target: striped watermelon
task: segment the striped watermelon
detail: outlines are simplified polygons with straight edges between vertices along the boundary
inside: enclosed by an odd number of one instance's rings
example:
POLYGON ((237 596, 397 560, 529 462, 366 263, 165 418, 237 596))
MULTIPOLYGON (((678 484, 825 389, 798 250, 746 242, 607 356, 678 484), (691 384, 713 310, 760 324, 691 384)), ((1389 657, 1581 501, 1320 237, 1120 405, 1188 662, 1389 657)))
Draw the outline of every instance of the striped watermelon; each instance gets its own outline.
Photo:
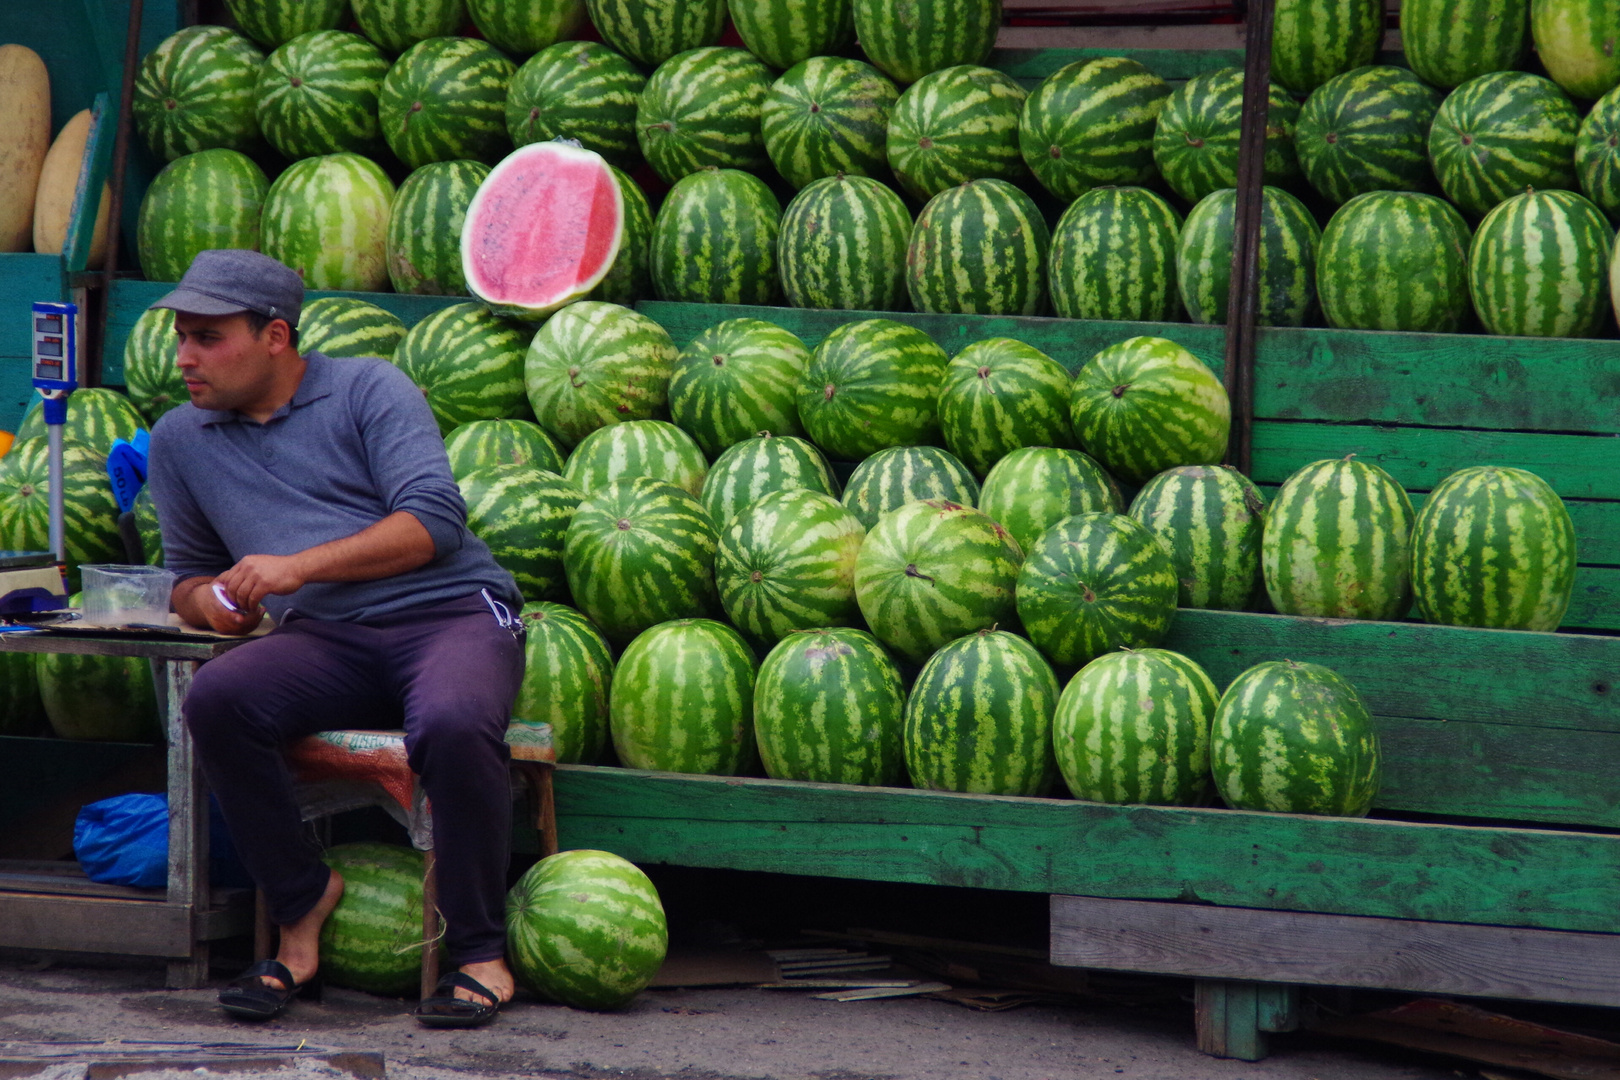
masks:
POLYGON ((820 56, 797 63, 772 84, 761 108, 761 130, 767 153, 779 173, 798 189, 817 179, 848 174, 872 176, 886 172, 886 139, 890 112, 900 92, 883 74, 867 64, 847 58, 820 56))
POLYGON ((1610 216, 1611 220, 1620 221, 1620 88, 1616 88, 1595 104, 1579 130, 1575 158, 1576 167, 1582 189, 1587 196, 1610 216))
POLYGON ((990 68, 959 64, 928 74, 906 89, 891 109, 886 145, 888 163, 904 189, 921 202, 943 191, 973 179, 993 177, 1018 182, 1030 176, 1018 144, 1019 121, 1028 92, 1010 76, 990 68))
POLYGON ((515 720, 550 724, 557 763, 563 764, 595 764, 605 752, 609 736, 609 699, 615 663, 609 645, 592 623, 575 609, 559 603, 533 602, 524 604, 520 614, 526 631, 524 676, 511 714, 515 720))
POLYGON ((144 426, 151 427, 167 411, 189 401, 189 394, 177 365, 177 340, 174 328, 174 311, 167 309, 148 309, 136 321, 126 341, 123 357, 124 380, 129 397, 146 422, 144 426))
POLYGON ((850 0, 818 0, 812 4, 798 0, 728 0, 733 24, 747 49, 773 67, 784 70, 812 57, 843 53, 854 38, 853 12, 850 0))
POLYGON ((1599 99, 1620 84, 1620 8, 1607 0, 1534 0, 1531 5, 1531 31, 1538 56, 1552 78, 1572 97, 1588 100, 1599 99))
POLYGON ((839 483, 821 452, 809 442, 792 436, 776 437, 767 433, 735 444, 717 457, 705 478, 701 498, 715 526, 724 528, 734 516, 768 493, 785 490, 806 489, 838 498, 839 483))
POLYGON ((906 693, 898 667, 874 637, 859 629, 827 628, 791 633, 773 648, 759 668, 754 695, 754 724, 759 752, 766 774, 775 779, 874 786, 894 786, 905 777, 902 735, 906 693))
POLYGON ((1597 337, 1604 331, 1611 308, 1607 274, 1616 233, 1599 208, 1575 192, 1534 190, 1508 199, 1489 213, 1476 232, 1469 254, 1468 275, 1473 304, 1487 332, 1501 335, 1548 337, 1597 337))
POLYGON ((1551 80, 1521 72, 1498 72, 1476 78, 1456 89, 1442 102, 1430 130, 1428 147, 1433 169, 1446 196, 1468 215, 1482 216, 1508 197, 1528 189, 1574 189, 1579 185, 1573 160, 1581 117, 1565 93, 1551 80))
POLYGON ((1061 200, 1070 201, 1097 186, 1146 184, 1157 174, 1152 157, 1157 118, 1171 92, 1165 81, 1132 58, 1106 57, 1072 63, 1051 74, 1032 92, 1024 106, 1020 124, 1020 152, 1040 183, 1061 200))
POLYGON ((1007 181, 981 178, 948 190, 932 198, 915 221, 907 254, 907 286, 913 305, 920 312, 1001 315, 1036 315, 1044 306, 1046 291, 1045 275, 1050 235, 1043 216, 1032 198, 1007 181))
POLYGON ((655 221, 651 246, 651 274, 659 299, 698 303, 771 304, 780 296, 775 257, 782 209, 774 193, 756 176, 734 169, 705 169, 677 181, 666 196, 655 221))
POLYGON ((573 37, 586 23, 585 0, 467 0, 468 11, 480 34, 499 49, 512 56, 527 57, 564 39, 573 37))
POLYGON ((143 58, 134 85, 131 108, 137 129, 155 157, 162 161, 172 161, 184 155, 215 148, 251 151, 260 146, 261 138, 255 113, 255 84, 264 56, 247 38, 221 26, 190 26, 169 36, 143 58))
MULTIPOLYGON (((1312 320, 1317 304, 1315 278, 1320 229, 1310 211, 1295 197, 1276 187, 1264 187, 1259 260, 1258 324, 1269 326, 1304 326, 1312 320)), ((1235 189, 1223 189, 1202 200, 1189 214, 1181 233, 1177 257, 1177 276, 1183 302, 1193 322, 1223 324, 1227 320, 1236 199, 1235 189)))
POLYGON ((1052 308, 1059 317, 1129 321, 1180 321, 1184 316, 1177 284, 1176 256, 1183 219, 1162 197, 1142 187, 1103 187, 1085 193, 1067 208, 1053 232, 1048 267, 1052 308))
POLYGON ((578 1009, 614 1009, 629 1003, 652 979, 664 962, 668 938, 665 914, 655 886, 640 869, 617 855, 595 850, 572 850, 548 856, 529 868, 507 897, 507 952, 518 981, 544 998, 578 1009))
POLYGON ((1076 799, 1116 804, 1199 805, 1209 782, 1209 730, 1221 695, 1202 667, 1179 653, 1153 648, 1108 653, 1088 663, 1064 688, 1051 723, 1057 764, 1069 790, 1076 799))
POLYGON ((349 13, 347 0, 224 0, 225 6, 235 24, 247 35, 264 48, 274 49, 293 39, 311 32, 336 28, 345 23, 349 13))
POLYGON ((381 86, 378 109, 383 135, 393 153, 411 170, 436 161, 471 159, 493 164, 512 148, 505 124, 505 106, 509 84, 517 67, 489 43, 465 37, 436 37, 423 40, 403 53, 388 72, 381 86))
POLYGON ((386 268, 393 287, 397 292, 432 295, 467 295, 461 252, 462 227, 472 198, 491 168, 476 161, 447 161, 430 163, 412 172, 399 187, 392 205, 385 240, 386 268))
POLYGON ((727 14, 725 0, 586 0, 590 20, 605 41, 617 51, 648 68, 655 68, 677 54, 716 42, 721 36, 727 14))
POLYGON ((505 107, 507 130, 515 146, 559 138, 577 139, 585 148, 597 152, 618 168, 634 168, 639 159, 635 122, 638 96, 648 80, 629 60, 598 42, 560 41, 537 52, 525 62, 512 79, 505 107))
POLYGON ((422 390, 444 435, 462 423, 476 420, 527 417, 524 389, 524 351, 532 334, 524 325, 492 316, 480 303, 460 303, 441 308, 413 326, 397 346, 392 361, 422 390))
POLYGON ((270 184, 262 169, 245 155, 230 149, 212 149, 180 157, 166 166, 153 180, 141 202, 136 237, 139 258, 144 276, 153 281, 178 281, 199 251, 218 248, 259 249, 261 211, 270 184))
POLYGON ((842 497, 842 505, 853 513, 863 528, 872 529, 883 514, 914 501, 930 499, 973 507, 979 498, 979 485, 969 470, 951 454, 932 446, 903 446, 881 450, 862 461, 851 474, 842 497))
POLYGON ((1051 736, 1053 715, 1062 689, 1050 665, 1027 640, 1009 632, 986 629, 956 639, 934 653, 920 671, 907 702, 903 734, 906 765, 915 788, 1017 796, 1046 795, 1057 774, 1051 736))
POLYGON ((714 775, 738 775, 756 766, 752 719, 752 698, 756 664, 753 652, 733 628, 709 619, 692 618, 660 623, 627 644, 617 666, 610 708, 612 739, 620 761, 628 768, 714 775))
POLYGON ((1379 466, 1350 458, 1312 462, 1291 475, 1279 489, 1267 513, 1262 542, 1262 565, 1265 584, 1273 605, 1282 614, 1336 618, 1393 620, 1403 617, 1411 601, 1408 544, 1414 517, 1410 499, 1398 483, 1379 466))
POLYGON ((640 151, 660 177, 670 184, 707 167, 761 171, 769 166, 761 129, 761 111, 773 80, 769 68, 743 49, 730 47, 704 47, 683 52, 658 66, 641 92, 635 122, 640 151))
POLYGON ((796 436, 804 434, 797 415, 796 390, 811 357, 801 340, 791 332, 761 319, 739 318, 724 321, 698 334, 677 357, 669 388, 669 406, 672 420, 695 438, 705 453, 715 457, 736 443, 763 433, 796 436))
MULTIPOLYGON (((157 743, 163 739, 151 666, 141 658, 47 653, 31 657, 33 693, 55 737, 80 741, 157 743)), ((70 606, 82 609, 82 592, 69 597, 70 606)))
POLYGON ((387 286, 386 236, 395 188, 384 171, 371 160, 350 152, 303 159, 290 166, 270 185, 264 203, 261 228, 261 249, 298 272, 309 289, 377 291, 387 286))
POLYGON ((858 460, 889 446, 928 444, 939 440, 937 405, 939 390, 948 361, 945 352, 922 331, 892 320, 872 319, 842 325, 830 333, 813 352, 798 393, 797 406, 800 420, 812 441, 836 458, 858 460))
POLYGON ((1422 80, 1445 91, 1485 74, 1519 68, 1528 42, 1528 13, 1531 0, 1403 0, 1400 16, 1401 44, 1407 63, 1422 80))
POLYGON ((138 535, 141 541, 144 560, 148 565, 161 566, 165 563, 161 531, 155 503, 149 487, 144 487, 137 496, 132 510, 138 535))
POLYGON ((1086 513, 1063 519, 1043 532, 1033 545, 1017 580, 1017 612, 1031 640, 1054 664, 1075 669, 1117 648, 1154 647, 1168 631, 1177 607, 1178 584, 1171 558, 1152 532, 1130 517, 1116 513, 1086 513))
POLYGON ((1123 512, 1123 500, 1117 485, 1091 456, 1076 450, 1037 446, 1016 449, 998 462, 987 474, 978 500, 981 511, 1002 525, 1025 552, 1031 551, 1044 531, 1058 522, 1077 514, 1123 512))
POLYGON ((645 476, 667 481, 694 496, 701 492, 708 464, 698 444, 678 426, 661 420, 635 420, 598 428, 583 439, 568 457, 565 476, 587 494, 595 492, 611 481, 645 476))
POLYGON ((1323 234, 1317 260, 1317 290, 1328 325, 1339 328, 1417 332, 1454 333, 1462 329, 1472 311, 1467 288, 1467 260, 1473 232, 1454 206, 1437 196, 1410 192, 1381 191, 1356 196, 1337 210, 1323 234))
MULTIPOLYGON (((1152 145, 1155 165, 1172 191, 1191 204, 1220 189, 1236 186, 1245 74, 1238 66, 1197 74, 1169 95, 1158 118, 1152 145)), ((1269 88, 1264 175, 1266 183, 1289 184, 1300 175, 1300 163, 1295 151, 1295 127, 1301 115, 1300 105, 1275 81, 1269 88)))
POLYGON ((302 353, 319 352, 330 357, 369 357, 392 358, 407 330, 399 317, 374 304, 347 297, 322 297, 304 307, 300 317, 298 347, 302 353))
POLYGON ((830 496, 803 488, 770 492, 741 511, 720 534, 714 575, 721 604, 729 620, 752 642, 767 649, 794 631, 830 626, 848 626, 860 622, 854 586, 855 564, 866 530, 856 516, 830 496))
POLYGON ((397 996, 411 992, 419 985, 423 939, 423 888, 425 862, 423 854, 409 847, 373 842, 342 843, 325 851, 322 857, 326 864, 342 876, 345 886, 342 898, 321 929, 319 947, 322 975, 335 985, 373 993, 397 996))
POLYGON ((1014 613, 1014 589, 1023 554, 1008 532, 980 511, 943 500, 911 502, 881 517, 868 534, 856 562, 855 583, 858 604, 873 632, 885 645, 913 663, 920 663, 943 645, 963 635, 1008 621, 1014 613))
POLYGON ((1383 41, 1385 17, 1384 0, 1278 0, 1274 12, 1271 73, 1276 82, 1297 94, 1308 95, 1337 75, 1371 63, 1383 41))
POLYGON ((456 34, 466 22, 466 6, 464 0, 351 0, 355 22, 364 35, 387 53, 396 56, 426 38, 456 34))
POLYGON ((1259 583, 1261 543, 1265 517, 1265 500, 1252 482, 1236 469, 1222 465, 1196 465, 1167 469, 1143 485, 1129 508, 1130 516, 1154 533, 1171 558, 1179 588, 1178 605, 1183 608, 1244 610, 1259 583))
POLYGON ((1100 351, 1076 374, 1070 398, 1073 427, 1079 443, 1113 475, 1137 484, 1168 468, 1184 465, 1215 464, 1225 455, 1230 423, 1230 403, 1224 387, 1207 365, 1179 344, 1162 338, 1136 337, 1100 351))
POLYGON ((777 251, 778 270, 787 302, 794 307, 888 311, 906 308, 905 261, 913 220, 902 199, 886 186, 866 176, 839 176, 824 177, 805 186, 789 203, 781 219, 777 251))
MULTIPOLYGON (((117 526, 118 508, 105 472, 105 456, 91 447, 70 438, 64 440, 63 469, 64 532, 70 592, 78 590, 78 564, 120 562, 125 558, 117 526)), ((49 550, 49 451, 47 438, 19 438, 0 460, 0 545, 9 550, 32 551, 49 550)), ((70 398, 70 420, 72 402, 87 392, 79 391, 70 398)))
POLYGON ((576 605, 613 641, 622 645, 650 626, 669 620, 709 614, 717 605, 712 573, 718 534, 706 511, 696 499, 668 482, 643 476, 606 484, 581 502, 566 535, 564 554, 566 577, 576 605))
POLYGON ((1364 817, 1379 791, 1381 773, 1379 742, 1371 716, 1355 688, 1335 672, 1320 665, 1283 660, 1258 664, 1239 675, 1223 694, 1213 720, 1211 735, 1211 765, 1217 789, 1229 807, 1238 809, 1364 817))
POLYGON ((620 191, 623 214, 623 229, 619 251, 607 272, 588 299, 627 306, 652 295, 651 268, 651 244, 654 220, 646 195, 633 179, 617 167, 610 166, 620 191))
POLYGON ((1358 195, 1374 191, 1429 191, 1435 186, 1428 155, 1428 136, 1442 97, 1405 68, 1369 65, 1338 76, 1316 88, 1300 113, 1294 136, 1300 167, 1312 187, 1327 200, 1341 204, 1358 195))
POLYGON ((351 152, 375 156, 383 146, 378 115, 378 94, 391 64, 379 49, 361 35, 328 28, 303 34, 277 47, 260 68, 255 87, 255 115, 265 139, 285 157, 292 160, 339 152, 351 152))
POLYGON ((554 600, 566 596, 563 563, 564 540, 569 525, 585 493, 574 481, 528 465, 498 464, 475 469, 458 479, 458 486, 467 507, 467 528, 487 545, 496 562, 510 572, 527 600, 554 600))
POLYGON ((1002 0, 917 0, 899 5, 890 0, 853 0, 854 23, 859 44, 874 64, 899 83, 912 83, 935 71, 955 65, 983 63, 993 47, 1001 25, 1002 0))
POLYGON ((561 445, 570 448, 598 427, 627 420, 652 418, 665 408, 670 375, 678 353, 668 333, 653 320, 619 305, 588 301, 569 305, 550 318, 533 337, 523 371, 529 402, 542 427, 561 445))
POLYGON ((946 369, 938 406, 941 426, 947 446, 981 478, 1005 455, 1024 446, 1069 447, 1074 445, 1069 405, 1071 380, 1067 370, 1040 350, 1012 338, 992 338, 968 344, 952 359, 946 369))
POLYGON ((1436 486, 1417 515, 1411 539, 1412 585, 1417 613, 1428 622, 1452 625, 1540 631, 1556 631, 1568 609, 1577 563, 1575 529, 1563 501, 1547 483, 1531 472, 1511 467, 1481 466, 1457 470, 1436 486))
POLYGON ((472 471, 494 465, 522 465, 561 475, 565 465, 565 456, 540 426, 532 421, 513 419, 476 420, 456 427, 444 439, 451 472, 458 480, 472 471))
MULTIPOLYGON (((42 734, 47 724, 40 693, 36 654, 20 653, 0 653, 0 734, 7 736, 35 737, 42 734)), ((898 729, 900 701, 896 701, 894 708, 895 737, 894 741, 895 759, 899 756, 898 729)))
MULTIPOLYGON (((116 390, 105 388, 86 388, 75 391, 69 398, 63 435, 65 440, 80 443, 97 454, 104 456, 108 454, 114 441, 118 439, 131 440, 141 428, 148 426, 144 418, 130 399, 116 390)), ((16 431, 15 443, 35 438, 44 439, 48 433, 39 398, 34 398, 16 431)))

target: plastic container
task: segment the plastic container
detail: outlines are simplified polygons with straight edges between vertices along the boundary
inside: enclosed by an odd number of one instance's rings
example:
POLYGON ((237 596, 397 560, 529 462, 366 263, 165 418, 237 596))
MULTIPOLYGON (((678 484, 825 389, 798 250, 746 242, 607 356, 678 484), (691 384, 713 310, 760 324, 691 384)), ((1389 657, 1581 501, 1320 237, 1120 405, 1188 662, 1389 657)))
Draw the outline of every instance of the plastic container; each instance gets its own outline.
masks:
POLYGON ((85 564, 80 567, 82 578, 82 621, 88 624, 114 626, 135 625, 167 626, 171 592, 176 577, 175 572, 159 567, 141 565, 85 564))

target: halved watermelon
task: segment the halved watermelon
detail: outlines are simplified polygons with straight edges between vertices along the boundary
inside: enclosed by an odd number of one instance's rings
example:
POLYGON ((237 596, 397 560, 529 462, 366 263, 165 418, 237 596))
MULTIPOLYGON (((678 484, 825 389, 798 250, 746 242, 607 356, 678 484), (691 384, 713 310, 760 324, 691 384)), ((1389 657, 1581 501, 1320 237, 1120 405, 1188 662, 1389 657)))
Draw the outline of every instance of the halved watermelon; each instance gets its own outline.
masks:
POLYGON ((467 211, 462 233, 462 262, 469 291, 498 315, 534 322, 589 294, 612 267, 623 237, 624 209, 618 184, 608 164, 599 154, 562 140, 524 145, 498 163, 479 187, 467 211))

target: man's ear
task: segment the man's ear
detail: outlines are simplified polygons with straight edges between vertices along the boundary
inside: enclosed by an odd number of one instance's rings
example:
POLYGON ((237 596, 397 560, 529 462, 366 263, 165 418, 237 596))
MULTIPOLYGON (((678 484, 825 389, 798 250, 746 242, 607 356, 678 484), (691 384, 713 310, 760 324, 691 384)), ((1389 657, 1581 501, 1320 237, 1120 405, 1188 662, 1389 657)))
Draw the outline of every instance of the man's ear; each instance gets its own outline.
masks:
POLYGON ((272 353, 277 353, 290 346, 291 332, 289 323, 283 319, 274 319, 264 329, 266 347, 272 353))

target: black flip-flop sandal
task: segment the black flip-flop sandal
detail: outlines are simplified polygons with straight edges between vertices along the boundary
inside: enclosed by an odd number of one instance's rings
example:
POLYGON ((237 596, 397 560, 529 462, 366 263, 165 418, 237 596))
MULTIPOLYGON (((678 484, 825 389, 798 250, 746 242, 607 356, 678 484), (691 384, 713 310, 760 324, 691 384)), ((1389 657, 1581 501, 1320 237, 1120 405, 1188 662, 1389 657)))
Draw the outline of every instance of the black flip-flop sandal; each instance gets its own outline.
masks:
POLYGON ((295 984, 291 973, 286 966, 273 959, 257 961, 223 989, 218 996, 218 1002, 229 1015, 242 1019, 261 1021, 272 1019, 281 1014, 295 996, 319 1000, 320 992, 319 975, 303 984, 295 984), (282 982, 283 989, 278 990, 262 981, 265 976, 282 982))
POLYGON ((500 997, 464 972, 454 971, 443 976, 436 985, 433 996, 423 999, 414 1011, 414 1016, 423 1026, 433 1028, 473 1028, 482 1026, 494 1018, 501 1006, 500 997), (490 1003, 484 1004, 455 997, 454 990, 458 988, 485 997, 490 1003))

